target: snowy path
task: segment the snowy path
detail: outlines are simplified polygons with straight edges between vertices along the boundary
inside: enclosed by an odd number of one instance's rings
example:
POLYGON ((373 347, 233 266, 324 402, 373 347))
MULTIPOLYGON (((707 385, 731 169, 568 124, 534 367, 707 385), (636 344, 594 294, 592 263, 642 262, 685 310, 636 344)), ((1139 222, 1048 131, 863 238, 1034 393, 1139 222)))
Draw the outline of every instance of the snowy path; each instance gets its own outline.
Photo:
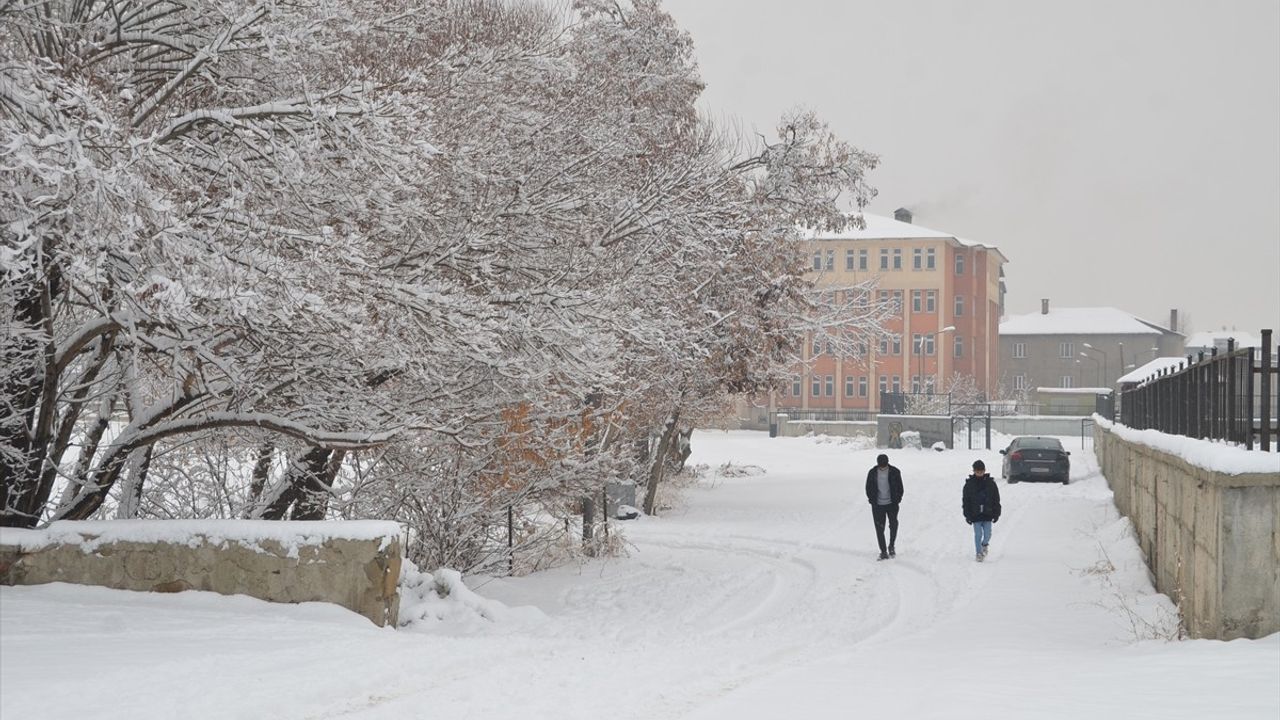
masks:
POLYGON ((861 480, 877 451, 815 439, 773 439, 757 433, 697 433, 693 463, 759 465, 764 474, 719 478, 687 490, 664 516, 628 524, 629 556, 480 584, 478 592, 512 606, 532 605, 542 611, 496 623, 453 623, 423 633, 380 630, 342 610, 321 605, 281 606, 196 593, 162 596, 63 586, 0 589, 0 718, 280 718, 284 719, 525 718, 838 718, 889 711, 902 718, 1076 718, 1081 717, 1280 718, 1280 636, 1233 643, 1134 641, 1159 632, 1169 601, 1153 593, 1089 453, 1075 449, 1072 485, 1001 485, 1005 508, 987 563, 973 562, 971 536, 958 511, 961 480, 976 456, 998 469, 995 451, 891 452, 906 482, 898 560, 879 562, 861 480))

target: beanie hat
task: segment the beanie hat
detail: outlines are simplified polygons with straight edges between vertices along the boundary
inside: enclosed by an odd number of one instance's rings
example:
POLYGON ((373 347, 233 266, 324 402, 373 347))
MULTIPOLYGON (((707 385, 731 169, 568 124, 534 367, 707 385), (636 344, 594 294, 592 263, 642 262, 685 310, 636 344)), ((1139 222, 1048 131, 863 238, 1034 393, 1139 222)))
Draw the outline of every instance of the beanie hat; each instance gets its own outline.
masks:
POLYGON ((985 463, 981 460, 975 460, 971 467, 975 470, 985 470, 985 463))

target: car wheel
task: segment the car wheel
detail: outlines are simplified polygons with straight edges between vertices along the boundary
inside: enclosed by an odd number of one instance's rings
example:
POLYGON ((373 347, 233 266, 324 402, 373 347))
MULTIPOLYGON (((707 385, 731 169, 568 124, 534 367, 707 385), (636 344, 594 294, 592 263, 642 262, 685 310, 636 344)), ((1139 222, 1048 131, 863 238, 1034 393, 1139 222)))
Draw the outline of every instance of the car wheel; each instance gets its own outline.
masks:
POLYGON ((1064 486, 1069 484, 1069 477, 1064 477, 1061 481, 1061 482, 1064 486))
POLYGON ((1018 483, 1018 480, 1011 477, 1008 480, 1008 484, 1014 484, 1018 483))

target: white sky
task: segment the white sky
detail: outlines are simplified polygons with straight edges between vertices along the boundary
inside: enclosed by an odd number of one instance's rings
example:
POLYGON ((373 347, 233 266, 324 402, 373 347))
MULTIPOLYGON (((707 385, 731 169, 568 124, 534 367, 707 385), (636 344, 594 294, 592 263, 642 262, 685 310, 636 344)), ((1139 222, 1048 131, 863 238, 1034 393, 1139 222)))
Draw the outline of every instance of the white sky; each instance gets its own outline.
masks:
POLYGON ((748 129, 770 129, 783 110, 800 105, 814 108, 844 139, 880 155, 882 164, 870 177, 881 193, 868 210, 883 214, 907 205, 918 223, 1000 247, 1008 258, 1009 313, 1037 312, 1043 296, 1057 306, 1111 305, 1163 324, 1176 306, 1194 329, 1280 327, 1280 3, 1275 0, 846 0, 666 0, 665 6, 693 36, 705 82, 704 109, 714 117, 739 121, 748 129))

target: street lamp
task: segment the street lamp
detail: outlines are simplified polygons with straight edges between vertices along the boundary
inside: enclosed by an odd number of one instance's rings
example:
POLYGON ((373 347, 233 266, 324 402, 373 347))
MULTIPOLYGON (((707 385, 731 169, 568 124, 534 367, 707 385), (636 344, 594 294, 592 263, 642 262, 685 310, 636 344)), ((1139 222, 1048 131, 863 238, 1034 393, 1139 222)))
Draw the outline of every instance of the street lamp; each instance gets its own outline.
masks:
MULTIPOLYGON (((918 391, 922 393, 924 391, 925 383, 923 372, 923 362, 924 354, 923 349, 924 345, 925 335, 921 334, 917 342, 915 342, 915 350, 917 357, 917 365, 918 391)), ((955 326, 948 326, 937 331, 937 335, 941 335, 956 330, 955 326)), ((938 351, 937 343, 935 340, 935 351, 938 351)))
POLYGON ((1098 381, 1098 373, 1101 368, 1101 364, 1099 360, 1083 352, 1079 353, 1080 357, 1088 359, 1095 363, 1095 383, 1099 382, 1098 381))
POLYGON ((1094 347, 1088 343, 1082 343, 1083 347, 1099 353, 1103 355, 1103 374, 1104 384, 1109 376, 1109 365, 1108 354, 1104 350, 1094 347))

